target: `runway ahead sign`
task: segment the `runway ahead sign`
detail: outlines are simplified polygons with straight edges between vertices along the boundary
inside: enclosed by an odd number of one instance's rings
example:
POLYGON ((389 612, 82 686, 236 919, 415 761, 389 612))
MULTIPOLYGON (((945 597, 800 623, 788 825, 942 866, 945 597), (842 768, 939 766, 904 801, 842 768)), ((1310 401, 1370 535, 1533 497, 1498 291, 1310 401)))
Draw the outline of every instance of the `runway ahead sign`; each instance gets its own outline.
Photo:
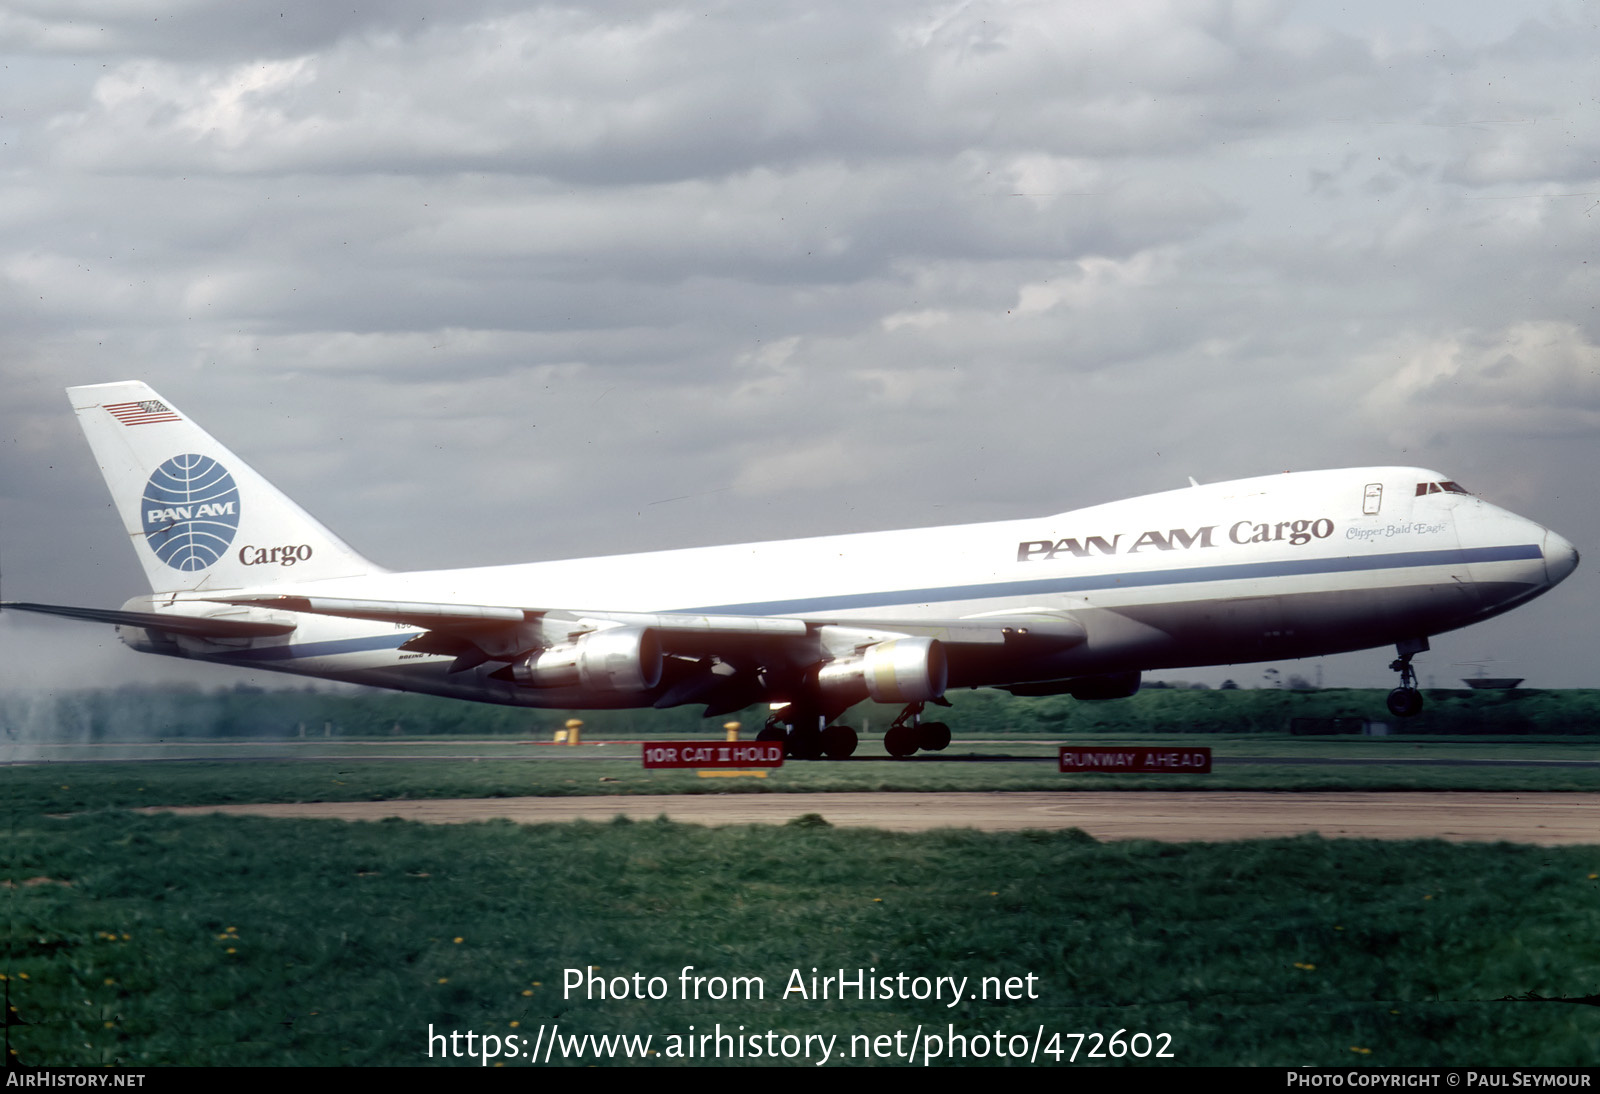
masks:
POLYGON ((1123 747, 1085 748, 1061 746, 1059 752, 1060 771, 1064 773, 1157 773, 1198 774, 1211 772, 1211 749, 1207 747, 1170 748, 1156 747, 1123 747))
POLYGON ((643 744, 643 767, 648 768, 757 768, 782 767, 784 753, 784 743, 764 741, 742 742, 699 742, 656 742, 643 744))

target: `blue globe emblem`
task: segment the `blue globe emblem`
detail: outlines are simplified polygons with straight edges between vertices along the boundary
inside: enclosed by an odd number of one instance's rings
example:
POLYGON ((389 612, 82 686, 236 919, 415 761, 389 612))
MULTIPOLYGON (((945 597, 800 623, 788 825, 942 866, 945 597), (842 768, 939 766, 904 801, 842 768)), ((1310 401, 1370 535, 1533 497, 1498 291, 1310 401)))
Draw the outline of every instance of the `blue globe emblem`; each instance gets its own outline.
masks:
POLYGON ((218 461, 199 454, 185 454, 168 459, 151 475, 142 498, 142 513, 146 542, 162 562, 178 571, 201 571, 218 561, 233 541, 240 521, 240 494, 232 477, 218 461))

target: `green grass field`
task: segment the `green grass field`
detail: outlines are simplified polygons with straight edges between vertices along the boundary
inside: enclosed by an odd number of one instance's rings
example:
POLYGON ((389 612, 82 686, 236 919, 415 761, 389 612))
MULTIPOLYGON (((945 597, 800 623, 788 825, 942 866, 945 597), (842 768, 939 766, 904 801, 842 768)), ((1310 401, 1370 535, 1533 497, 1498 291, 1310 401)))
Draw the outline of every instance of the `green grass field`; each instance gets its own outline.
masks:
MULTIPOLYGON (((233 746, 184 744, 182 754, 213 757, 180 763, 40 763, 7 769, 8 794, 46 814, 100 808, 259 802, 598 794, 863 791, 1138 789, 1357 791, 1362 790, 1600 791, 1600 767, 1345 765, 1219 765, 1205 776, 1061 775, 1051 761, 1057 745, 1042 741, 957 741, 947 752, 899 762, 881 758, 879 741, 863 742, 866 761, 789 763, 763 779, 700 779, 692 772, 643 770, 637 742, 590 743, 576 748, 450 739, 233 746), (386 754, 456 756, 468 750, 483 753, 484 759, 384 760, 386 754), (958 762, 962 756, 992 757, 998 754, 1030 758, 1013 761, 958 762), (256 747, 259 757, 248 761, 229 759, 244 747, 256 747)), ((1215 757, 1374 760, 1434 759, 1600 761, 1600 747, 1589 737, 1515 738, 1310 738, 1211 735, 1192 743, 1210 746, 1215 757)), ((1106 735, 1084 742, 1099 747, 1122 743, 1172 745, 1171 736, 1106 735)), ((102 756, 115 750, 77 748, 52 755, 102 756)))
MULTIPOLYGON (((1565 848, 1293 839, 1220 844, 1098 843, 1080 833, 887 833, 813 825, 711 829, 665 823, 428 825, 135 814, 128 806, 399 797, 750 790, 1226 787, 1596 789, 1592 768, 1248 766, 1182 779, 1062 776, 1045 762, 791 764, 765 780, 712 780, 641 770, 634 745, 536 749, 505 743, 500 757, 432 762, 316 757, 224 762, 43 764, 5 768, 0 873, 12 1058, 28 1064, 467 1064, 428 1053, 428 1029, 509 1036, 651 1035, 651 1064, 679 1062, 690 1031, 759 1034, 802 1053, 806 1037, 834 1037, 829 1064, 903 1064, 914 1040, 924 1057, 953 1033, 968 1037, 966 1056, 934 1063, 1019 1063, 993 1051, 1041 1048, 1035 1063, 1087 1064, 1592 1064, 1600 1055, 1600 1006, 1568 1001, 1600 994, 1600 846, 1565 848), (1036 999, 784 999, 791 974, 810 970, 965 979, 1035 977, 1036 999), (661 1000, 564 998, 563 971, 594 965, 603 977, 660 976, 661 1000), (682 1000, 678 975, 688 965, 706 977, 760 977, 764 999, 682 1000), (1171 1059, 1087 1058, 1138 1033, 1170 1035, 1135 1047, 1169 1049, 1171 1059)), ((1592 759, 1582 739, 1352 739, 1208 737, 1219 755, 1342 758, 1592 759)), ((1006 741, 951 750, 1052 754, 1051 745, 1006 741)), ((552 1064, 626 1063, 625 1059, 553 1054, 552 1064)))
POLYGON ((1600 1006, 1530 1000, 1600 993, 1600 850, 1294 839, 1220 845, 1098 844, 1079 833, 901 835, 811 827, 707 829, 663 823, 519 827, 505 822, 459 826, 146 816, 104 811, 67 818, 19 817, 6 838, 7 963, 13 1058, 27 1064, 427 1064, 427 1029, 527 1035, 557 1023, 566 1034, 651 1034, 657 1052, 694 1028, 837 1036, 834 1063, 847 1051, 851 1036, 923 1032, 1024 1035, 1166 1033, 1175 1064, 1592 1064, 1600 1047, 1600 1006), (1035 977, 1036 1000, 942 1002, 783 999, 793 969, 937 977, 1035 977), (592 965, 604 976, 660 976, 670 991, 659 1001, 564 998, 562 970, 592 965), (690 964, 702 975, 761 977, 764 1000, 681 1000, 679 971, 690 964))

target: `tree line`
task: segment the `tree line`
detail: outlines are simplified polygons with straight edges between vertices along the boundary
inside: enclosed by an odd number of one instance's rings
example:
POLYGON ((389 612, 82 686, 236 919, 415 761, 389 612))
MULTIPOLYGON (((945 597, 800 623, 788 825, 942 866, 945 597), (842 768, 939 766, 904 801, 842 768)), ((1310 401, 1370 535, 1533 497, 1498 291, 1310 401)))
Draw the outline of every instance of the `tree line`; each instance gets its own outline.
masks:
MULTIPOLYGON (((582 719, 585 738, 648 736, 666 738, 720 735, 723 722, 739 720, 747 738, 760 729, 768 711, 761 705, 731 716, 703 719, 699 707, 605 711, 540 710, 464 702, 421 695, 348 688, 267 690, 243 685, 217 691, 181 686, 92 689, 0 696, 0 740, 15 742, 193 739, 203 737, 272 739, 444 735, 549 739, 572 718, 582 719)), ((1387 714, 1381 689, 1200 689, 1153 687, 1120 701, 1083 702, 1066 697, 1018 698, 989 688, 952 694, 948 711, 930 707, 927 716, 948 722, 959 735, 1009 734, 1044 737, 1104 733, 1275 733, 1358 729, 1366 721, 1388 723, 1392 732, 1431 734, 1592 734, 1600 731, 1600 689, 1486 691, 1429 689, 1423 714, 1403 722, 1387 714)), ((869 735, 882 735, 899 711, 895 707, 862 704, 840 719, 869 735)))

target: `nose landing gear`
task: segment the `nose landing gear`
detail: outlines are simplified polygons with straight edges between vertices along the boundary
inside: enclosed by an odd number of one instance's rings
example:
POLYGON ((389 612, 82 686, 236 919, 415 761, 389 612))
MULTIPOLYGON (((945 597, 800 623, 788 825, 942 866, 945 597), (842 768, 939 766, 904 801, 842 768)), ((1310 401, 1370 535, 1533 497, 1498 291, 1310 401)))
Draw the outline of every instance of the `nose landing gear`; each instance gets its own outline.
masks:
POLYGON ((1423 698, 1417 685, 1417 677, 1411 663, 1413 655, 1429 648, 1426 638, 1397 643, 1398 658, 1389 665, 1390 670, 1400 673, 1400 686, 1390 692, 1385 701, 1389 710, 1395 717, 1408 718, 1417 715, 1423 708, 1423 698))

